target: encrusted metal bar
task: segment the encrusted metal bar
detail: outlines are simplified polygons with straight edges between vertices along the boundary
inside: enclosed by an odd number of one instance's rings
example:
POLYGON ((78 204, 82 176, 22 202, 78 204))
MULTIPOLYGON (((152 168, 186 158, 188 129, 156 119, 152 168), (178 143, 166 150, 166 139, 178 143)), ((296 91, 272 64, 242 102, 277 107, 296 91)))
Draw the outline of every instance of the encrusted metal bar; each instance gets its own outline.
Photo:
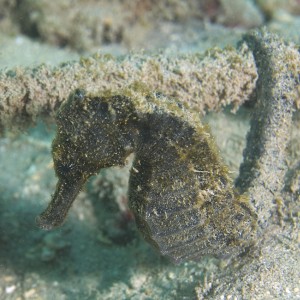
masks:
POLYGON ((293 112, 295 109, 295 103, 299 95, 296 88, 299 84, 300 64, 299 53, 295 47, 286 44, 277 37, 264 31, 257 31, 246 36, 245 40, 253 52, 258 70, 259 78, 257 82, 257 102, 251 122, 251 128, 247 138, 247 143, 244 153, 244 161, 241 165, 240 170, 240 174, 236 182, 237 187, 243 192, 248 192, 258 214, 258 220, 260 228, 263 229, 268 225, 271 217, 276 215, 276 206, 275 199, 282 190, 284 183, 284 177, 287 170, 285 151, 290 138, 290 134, 293 112))

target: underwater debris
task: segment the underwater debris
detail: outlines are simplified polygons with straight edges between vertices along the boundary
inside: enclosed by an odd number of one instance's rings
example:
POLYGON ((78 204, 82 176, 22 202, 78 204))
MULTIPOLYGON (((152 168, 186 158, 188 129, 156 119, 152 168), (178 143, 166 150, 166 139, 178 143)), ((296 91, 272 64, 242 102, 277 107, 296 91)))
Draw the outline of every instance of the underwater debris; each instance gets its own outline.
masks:
POLYGON ((292 44, 286 44, 275 35, 264 31, 257 31, 247 35, 245 39, 253 51, 258 68, 259 78, 256 94, 257 100, 244 154, 245 160, 240 169, 240 176, 236 183, 238 188, 248 194, 254 206, 258 216, 257 233, 257 242, 250 252, 231 261, 230 267, 210 281, 208 295, 204 286, 197 287, 199 299, 244 299, 253 297, 259 299, 296 299, 299 294, 299 218, 299 199, 297 188, 297 166, 285 174, 287 167, 283 158, 288 159, 285 150, 290 135, 291 115, 299 99, 300 59, 299 50, 292 44), (296 180, 295 193, 288 193, 282 189, 285 180, 284 176, 291 172, 289 180, 296 180))
POLYGON ((240 174, 236 182, 241 192, 248 192, 257 213, 259 226, 262 230, 271 223, 271 217, 277 216, 275 201, 278 197, 284 186, 284 177, 287 171, 286 154, 286 150, 291 134, 292 117, 296 107, 297 100, 300 96, 296 92, 300 82, 300 64, 299 53, 295 47, 287 45, 276 36, 265 31, 256 31, 245 36, 245 40, 253 51, 258 70, 259 77, 256 90, 257 98, 256 106, 254 112, 251 122, 251 129, 247 136, 247 143, 244 153, 244 160, 240 167, 240 174))
POLYGON ((43 65, 33 68, 18 68, 10 70, 1 70, 0 75, 0 131, 4 129, 19 129, 23 130, 35 123, 37 119, 52 120, 59 106, 67 99, 69 94, 77 88, 82 88, 90 92, 97 90, 110 90, 117 93, 120 89, 125 88, 136 82, 146 83, 150 90, 162 92, 166 96, 175 98, 180 102, 186 103, 193 109, 203 115, 206 111, 219 110, 230 103, 236 109, 249 98, 254 89, 257 78, 257 73, 252 53, 244 43, 239 49, 229 48, 223 50, 217 49, 211 49, 204 54, 193 54, 174 57, 163 54, 155 55, 139 54, 131 55, 118 59, 108 55, 96 55, 92 57, 83 58, 78 62, 64 63, 57 67, 43 65))
POLYGON ((59 110, 56 118, 58 127, 56 136, 53 142, 52 151, 58 183, 51 202, 46 210, 37 219, 38 226, 45 229, 51 229, 62 224, 72 203, 88 178, 98 173, 101 168, 124 165, 126 159, 131 152, 135 154, 129 181, 129 204, 135 216, 136 223, 144 238, 158 249, 161 253, 177 263, 190 259, 196 260, 207 254, 220 255, 238 254, 255 239, 256 215, 248 203, 248 198, 235 192, 227 169, 222 163, 215 145, 206 127, 202 125, 198 115, 185 109, 183 105, 164 96, 160 93, 153 93, 142 86, 136 85, 117 94, 108 92, 89 94, 82 90, 76 90, 59 110))

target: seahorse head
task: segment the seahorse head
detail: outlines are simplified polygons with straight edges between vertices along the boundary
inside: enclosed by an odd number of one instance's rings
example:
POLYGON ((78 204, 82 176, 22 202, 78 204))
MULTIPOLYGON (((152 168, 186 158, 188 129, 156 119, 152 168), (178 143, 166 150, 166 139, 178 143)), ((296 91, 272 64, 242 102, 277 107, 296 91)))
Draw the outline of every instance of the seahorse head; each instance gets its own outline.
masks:
POLYGON ((60 108, 56 116, 57 126, 57 134, 52 144, 52 152, 55 172, 59 180, 57 184, 56 191, 48 208, 37 220, 39 226, 45 229, 49 229, 61 225, 70 207, 83 185, 89 177, 98 173, 101 168, 119 165, 123 165, 127 157, 133 150, 135 142, 136 131, 134 127, 135 120, 134 111, 128 98, 123 96, 113 95, 104 95, 94 97, 86 94, 84 90, 77 89, 60 108))
POLYGON ((117 95, 109 96, 105 95, 95 97, 86 95, 83 90, 76 90, 69 98, 59 111, 56 117, 58 129, 57 134, 52 146, 53 156, 56 170, 59 176, 60 170, 64 171, 70 164, 75 165, 80 165, 84 164, 84 173, 93 174, 101 168, 124 164, 124 159, 133 151, 135 133, 133 129, 132 115, 134 111, 132 107, 132 114, 130 114, 130 102, 128 98, 117 95))

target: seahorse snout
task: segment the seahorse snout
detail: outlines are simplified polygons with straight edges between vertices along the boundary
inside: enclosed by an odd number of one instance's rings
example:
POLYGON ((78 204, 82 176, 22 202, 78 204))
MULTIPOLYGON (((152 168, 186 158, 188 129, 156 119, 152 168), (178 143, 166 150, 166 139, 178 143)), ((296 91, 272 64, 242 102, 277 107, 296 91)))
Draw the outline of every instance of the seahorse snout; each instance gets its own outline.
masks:
POLYGON ((72 204, 79 192, 85 182, 85 179, 82 179, 71 182, 70 181, 66 182, 66 181, 60 179, 57 184, 56 191, 53 196, 51 201, 46 210, 42 213, 36 218, 36 222, 39 227, 45 230, 50 230, 63 224, 63 223, 72 204))

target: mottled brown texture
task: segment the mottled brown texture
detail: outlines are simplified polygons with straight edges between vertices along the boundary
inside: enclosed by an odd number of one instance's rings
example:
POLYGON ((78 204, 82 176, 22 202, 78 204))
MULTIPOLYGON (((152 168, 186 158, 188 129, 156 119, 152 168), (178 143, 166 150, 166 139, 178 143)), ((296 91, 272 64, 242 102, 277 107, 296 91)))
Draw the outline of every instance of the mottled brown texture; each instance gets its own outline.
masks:
MULTIPOLYGON (((93 0, 55 0, 51 1, 41 0, 20 0, 18 6, 14 9, 15 19, 22 32, 34 38, 38 38, 47 43, 60 46, 67 46, 80 51, 93 51, 104 45, 113 44, 124 45, 129 49, 145 47, 148 37, 165 25, 184 24, 188 22, 197 22, 200 29, 204 20, 223 24, 227 26, 239 26, 247 28, 261 25, 263 20, 260 12, 252 1, 244 0, 235 1, 229 0, 214 1, 210 0, 191 0, 187 1, 177 0, 135 0, 115 1, 103 0, 99 1, 93 0)), ((165 39, 169 39, 168 34, 165 39)))
POLYGON ((288 12, 292 14, 299 15, 300 13, 300 9, 299 0, 256 0, 256 2, 259 8, 269 17, 274 17, 274 16, 278 11, 282 10, 288 12))
POLYGON ((211 49, 203 55, 197 54, 176 56, 136 54, 127 56, 122 59, 117 59, 107 55, 96 55, 92 57, 83 58, 78 62, 69 62, 53 68, 45 65, 30 69, 17 68, 13 70, 3 70, 0 76, 0 127, 5 128, 19 128, 23 129, 27 126, 31 125, 39 118, 47 118, 52 117, 59 106, 68 96, 70 92, 76 88, 83 88, 90 92, 97 90, 110 90, 114 92, 135 82, 143 83, 151 90, 161 92, 176 99, 180 102, 185 103, 200 114, 204 114, 206 110, 218 110, 231 103, 235 109, 249 98, 255 87, 257 76, 256 69, 252 54, 244 44, 238 50, 231 48, 222 50, 218 49, 211 49))
POLYGON ((177 263, 188 260, 198 260, 205 255, 223 256, 241 254, 255 239, 256 215, 251 208, 247 197, 240 195, 234 190, 232 181, 228 174, 228 169, 223 164, 213 140, 206 127, 202 125, 198 115, 183 108, 181 104, 167 98, 160 94, 150 92, 144 87, 136 86, 117 94, 103 93, 92 95, 87 94, 82 90, 77 90, 62 107, 59 111, 57 117, 58 128, 56 137, 53 143, 53 156, 55 169, 58 179, 56 190, 48 207, 38 218, 38 225, 45 229, 51 229, 62 224, 72 203, 87 179, 107 167, 124 165, 129 154, 135 153, 129 181, 129 204, 134 214, 137 225, 144 238, 159 250, 159 252, 177 263))
POLYGON ((12 34, 16 34, 17 31, 18 33, 18 25, 13 21, 14 9, 15 11, 17 5, 17 1, 15 0, 0 0, 0 31, 3 32, 8 35, 12 34))
POLYGON ((263 30, 248 34, 245 39, 253 51, 258 68, 257 101, 251 123, 251 128, 247 138, 247 144, 244 153, 245 160, 240 169, 240 174, 237 183, 241 190, 248 193, 258 215, 258 228, 257 243, 248 254, 233 261, 230 265, 207 284, 197 288, 198 299, 247 299, 253 297, 257 299, 299 299, 299 280, 300 276, 299 267, 300 258, 299 253, 299 208, 298 175, 299 153, 294 153, 294 169, 290 170, 291 174, 287 175, 288 166, 287 161, 292 157, 287 155, 286 150, 291 135, 292 117, 299 96, 298 91, 299 87, 300 61, 299 53, 293 45, 286 44, 276 36, 263 30), (289 179, 284 190, 286 175, 289 179))
POLYGON ((271 224, 271 217, 276 217, 276 199, 280 194, 284 186, 284 178, 287 172, 286 153, 286 149, 290 140, 292 119, 299 96, 297 89, 299 88, 300 61, 300 57, 296 48, 286 45, 274 35, 262 31, 247 35, 245 39, 253 51, 258 69, 259 79, 257 83, 257 101, 254 115, 251 121, 251 129, 247 137, 247 144, 244 153, 244 161, 240 168, 240 174, 236 184, 243 192, 248 191, 258 214, 260 227, 263 229, 271 224))

